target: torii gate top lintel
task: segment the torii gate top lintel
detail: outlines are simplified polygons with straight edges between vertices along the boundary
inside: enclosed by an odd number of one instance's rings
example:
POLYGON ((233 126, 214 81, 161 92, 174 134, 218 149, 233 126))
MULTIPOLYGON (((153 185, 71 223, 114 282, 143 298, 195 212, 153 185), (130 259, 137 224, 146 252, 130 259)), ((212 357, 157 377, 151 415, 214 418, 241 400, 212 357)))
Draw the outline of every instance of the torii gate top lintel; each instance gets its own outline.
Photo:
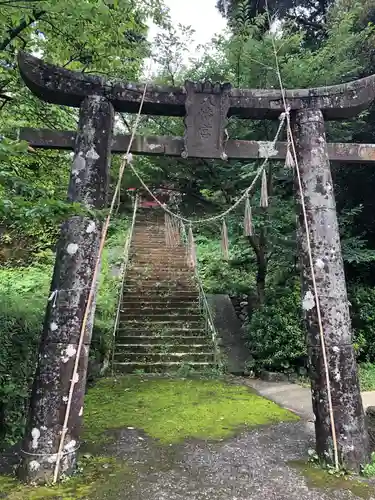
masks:
MULTIPOLYGON (((117 82, 93 75, 89 75, 64 69, 47 63, 29 54, 20 51, 18 58, 19 67, 22 78, 33 93, 47 102, 75 107, 79 107, 86 96, 93 95, 104 96, 111 102, 115 110, 120 112, 137 113, 144 89, 144 84, 125 82, 117 82)), ((174 88, 148 85, 142 112, 144 114, 170 116, 186 116, 187 88, 193 86, 195 92, 214 96, 222 92, 227 98, 227 116, 251 119, 276 119, 284 110, 283 100, 281 91, 276 89, 233 89, 230 84, 196 84, 187 81, 184 87, 174 88)), ((338 120, 353 117, 367 108, 375 98, 375 74, 346 84, 315 88, 286 90, 286 101, 291 110, 310 108, 320 109, 326 120, 338 120)))

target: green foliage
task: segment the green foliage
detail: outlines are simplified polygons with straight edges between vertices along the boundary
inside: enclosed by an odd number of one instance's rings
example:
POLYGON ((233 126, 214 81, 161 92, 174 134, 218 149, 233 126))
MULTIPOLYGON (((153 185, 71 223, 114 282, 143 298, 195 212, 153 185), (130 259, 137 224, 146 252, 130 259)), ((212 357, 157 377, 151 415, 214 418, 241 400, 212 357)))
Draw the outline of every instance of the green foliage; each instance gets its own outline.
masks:
POLYGON ((354 332, 354 343, 359 361, 364 361, 375 362, 375 288, 362 285, 355 285, 349 289, 349 298, 351 305, 351 310, 352 324, 354 332))
POLYGON ((253 367, 257 372, 263 369, 274 371, 294 371, 297 367, 305 367, 307 354, 304 330, 301 315, 301 302, 300 287, 297 281, 293 281, 286 287, 268 291, 265 306, 253 314, 247 329, 247 343, 254 357, 253 367))
POLYGON ((375 453, 372 453, 371 458, 371 462, 364 467, 363 470, 363 475, 366 477, 374 477, 375 475, 375 453))
POLYGON ((299 471, 304 477, 308 486, 325 491, 329 490, 328 494, 337 492, 348 493, 351 497, 360 498, 366 500, 371 500, 373 491, 372 485, 368 484, 361 480, 351 476, 340 470, 337 474, 331 469, 326 469, 315 463, 308 463, 301 461, 293 461, 287 464, 299 471))
MULTIPOLYGON (((29 396, 36 365, 37 353, 42 330, 44 314, 52 275, 54 254, 50 253, 43 256, 43 264, 35 262, 31 267, 0 269, 0 330, 1 334, 0 365, 0 445, 14 443, 20 439, 24 428, 29 396)), ((113 324, 117 303, 119 281, 113 274, 113 266, 118 265, 122 256, 128 225, 127 219, 113 223, 103 256, 93 335, 92 347, 90 356, 93 361, 93 373, 89 374, 91 378, 98 376, 94 368, 109 358, 112 346, 113 324)))
POLYGON ((361 391, 371 391, 375 390, 375 364, 367 363, 363 363, 359 365, 359 377, 360 381, 361 391))
POLYGON ((248 292, 250 287, 254 284, 254 278, 253 273, 248 271, 245 266, 238 264, 235 260, 235 254, 239 252, 239 248, 231 243, 230 248, 231 255, 234 258, 228 262, 224 261, 219 239, 209 238, 203 235, 196 238, 198 259, 199 263, 199 273, 207 292, 212 293, 240 294, 248 292))
POLYGON ((48 295, 51 265, 36 265, 31 268, 7 269, 0 269, 0 327, 1 337, 0 360, 0 442, 10 443, 18 440, 21 436, 25 421, 28 398, 34 375, 37 351, 41 333, 43 320, 43 312, 48 295))
POLYGON ((67 204, 66 197, 71 161, 70 154, 27 150, 27 144, 17 141, 17 132, 21 126, 55 129, 76 129, 77 110, 60 106, 50 105, 34 97, 21 80, 15 58, 17 50, 40 54, 45 60, 75 71, 103 74, 110 78, 119 77, 131 80, 137 79, 142 69, 143 60, 151 51, 146 39, 147 31, 146 21, 151 18, 157 23, 167 21, 161 18, 161 5, 159 0, 141 0, 136 3, 130 0, 96 0, 74 1, 37 0, 30 2, 2 2, 0 12, 0 111, 1 115, 0 170, 0 243, 5 246, 0 255, 0 261, 20 265, 30 264, 37 253, 53 248, 61 222, 78 207, 67 204))

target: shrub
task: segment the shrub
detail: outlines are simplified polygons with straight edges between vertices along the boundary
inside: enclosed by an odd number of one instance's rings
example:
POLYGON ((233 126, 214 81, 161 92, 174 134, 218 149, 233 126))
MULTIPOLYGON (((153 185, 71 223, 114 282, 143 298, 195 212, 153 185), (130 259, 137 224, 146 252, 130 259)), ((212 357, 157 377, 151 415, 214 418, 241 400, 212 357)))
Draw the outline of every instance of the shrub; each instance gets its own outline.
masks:
POLYGON ((20 438, 25 422, 29 394, 33 379, 36 363, 38 346, 41 332, 45 305, 49 287, 49 278, 51 274, 51 265, 41 265, 30 268, 12 269, 0 269, 0 276, 0 386, 0 443, 11 443, 20 438))
POLYGON ((254 358, 253 367, 257 373, 263 369, 274 371, 284 371, 289 372, 305 366, 307 362, 307 355, 304 328, 302 319, 300 285, 294 279, 289 285, 282 288, 278 288, 268 291, 264 307, 252 314, 247 330, 247 344, 251 351, 254 358))
MULTIPOLYGON (((253 366, 256 371, 263 369, 279 371, 293 371, 306 364, 305 329, 302 318, 301 309, 300 286, 296 279, 283 288, 272 289, 267 292, 266 303, 264 307, 253 314, 247 329, 247 343, 254 357, 253 366)), ((373 363, 375 359, 375 288, 362 285, 354 285, 349 288, 348 294, 351 306, 351 315, 353 331, 353 343, 357 356, 358 363, 367 362, 373 363)))
POLYGON ((206 292, 211 293, 225 293, 234 295, 247 293, 255 284, 254 276, 254 272, 248 270, 246 265, 237 262, 236 258, 239 253, 238 246, 231 244, 230 249, 230 261, 225 261, 223 257, 220 240, 209 239, 204 236, 199 236, 196 238, 199 274, 204 286, 206 292))
POLYGON ((370 362, 375 362, 375 288, 362 285, 355 285, 349 288, 349 298, 351 306, 351 314, 353 330, 353 340, 357 355, 357 359, 361 362, 365 361, 370 362))
MULTIPOLYGON (((0 446, 8 445, 16 442, 21 438, 25 424, 31 387, 36 366, 38 349, 53 268, 54 256, 51 251, 48 255, 44 253, 40 263, 29 267, 0 269, 0 446)), ((122 256, 127 227, 127 221, 115 224, 110 235, 103 255, 99 291, 97 301, 92 346, 89 359, 94 360, 96 367, 108 358, 112 347, 113 326, 118 294, 118 278, 113 274, 112 266, 118 263, 122 256)))

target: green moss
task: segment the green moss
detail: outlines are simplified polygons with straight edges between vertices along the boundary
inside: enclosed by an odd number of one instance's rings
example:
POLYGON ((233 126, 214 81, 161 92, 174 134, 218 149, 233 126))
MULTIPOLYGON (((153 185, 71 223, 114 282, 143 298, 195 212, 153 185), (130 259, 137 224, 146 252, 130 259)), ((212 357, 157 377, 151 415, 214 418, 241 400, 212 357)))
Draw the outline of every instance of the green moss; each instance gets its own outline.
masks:
POLYGON ((373 487, 366 483, 357 479, 354 479, 349 476, 337 476, 333 474, 330 474, 325 470, 316 465, 304 462, 305 461, 293 461, 288 464, 302 473, 307 481, 308 486, 313 488, 350 491, 354 496, 367 500, 372 498, 373 491, 373 487))
POLYGON ((186 438, 219 439, 231 436, 241 426, 254 426, 275 423, 282 421, 298 421, 297 416, 272 402, 253 393, 246 387, 228 384, 222 381, 189 379, 185 380, 128 376, 117 379, 102 379, 88 393, 86 399, 84 437, 88 442, 99 443, 109 439, 107 430, 123 428, 129 426, 144 430, 149 436, 159 439, 161 443, 176 443, 186 438))
POLYGON ((82 471, 76 475, 54 486, 42 486, 38 487, 26 486, 15 479, 8 476, 0 476, 0 498, 4 498, 8 500, 41 500, 45 499, 64 500, 87 499, 102 499, 107 497, 110 485, 112 494, 116 488, 118 490, 124 488, 124 482, 130 483, 131 479, 131 474, 125 463, 109 457, 95 457, 88 459, 84 459, 82 463, 82 471))

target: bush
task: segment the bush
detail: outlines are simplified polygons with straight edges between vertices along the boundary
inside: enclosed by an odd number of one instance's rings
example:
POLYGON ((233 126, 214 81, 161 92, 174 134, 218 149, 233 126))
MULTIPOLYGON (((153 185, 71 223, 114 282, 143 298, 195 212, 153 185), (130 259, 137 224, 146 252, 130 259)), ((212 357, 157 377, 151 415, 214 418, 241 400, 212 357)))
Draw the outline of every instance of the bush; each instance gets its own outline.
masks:
POLYGON ((235 258, 239 252, 238 245, 230 244, 230 260, 226 262, 223 258, 220 239, 209 239, 204 236, 196 237, 198 264, 199 275, 203 283, 204 288, 207 293, 219 294, 224 293, 232 295, 241 295, 246 293, 255 285, 254 272, 248 270, 245 264, 238 264, 235 258))
MULTIPOLYGON (((36 366, 38 349, 53 269, 54 254, 43 255, 42 263, 23 268, 10 268, 0 269, 0 421, 0 446, 8 445, 17 442, 22 436, 26 419, 30 393, 36 366)), ((113 325, 118 295, 118 279, 113 275, 112 266, 117 264, 122 257, 124 242, 127 230, 127 221, 115 224, 103 254, 99 291, 97 301, 92 346, 90 357, 97 366, 110 357, 113 335, 113 325)))
MULTIPOLYGON (((281 289, 279 288, 267 292, 266 303, 264 307, 253 314, 247 330, 247 343, 254 357, 253 366, 256 371, 263 369, 278 371, 294 371, 306 364, 307 358, 305 343, 305 329, 302 318, 301 308, 300 285, 296 280, 281 289)), ((351 306, 351 315, 353 331, 353 343, 359 363, 375 363, 375 288, 362 285, 355 285, 350 287, 348 293, 351 306)))
POLYGON ((305 367, 307 363, 307 354, 304 329, 301 311, 301 296, 299 283, 295 279, 287 286, 268 291, 265 306, 252 314, 247 330, 247 344, 254 358, 253 363, 254 370, 258 372, 264 369, 272 371, 283 371, 288 372, 295 371, 300 367, 305 367))
POLYGON ((25 422, 29 395, 33 379, 36 364, 38 347, 42 327, 44 311, 48 294, 51 271, 51 265, 41 265, 30 268, 18 269, 0 269, 0 334, 1 338, 0 353, 0 443, 13 443, 21 437, 25 422))
POLYGON ((353 330, 353 340, 357 355, 358 362, 375 362, 375 288, 361 285, 355 285, 349 288, 349 298, 351 305, 351 314, 353 330))

